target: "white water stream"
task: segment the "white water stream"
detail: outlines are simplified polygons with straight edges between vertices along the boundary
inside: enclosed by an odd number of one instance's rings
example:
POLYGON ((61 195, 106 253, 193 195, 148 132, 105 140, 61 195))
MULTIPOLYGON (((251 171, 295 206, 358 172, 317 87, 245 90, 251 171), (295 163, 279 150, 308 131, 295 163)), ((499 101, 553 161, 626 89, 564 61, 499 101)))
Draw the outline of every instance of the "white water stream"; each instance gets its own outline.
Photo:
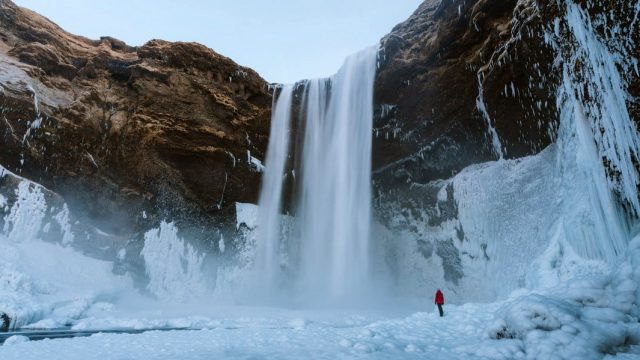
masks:
MULTIPOLYGON (((371 155, 373 104, 373 86, 376 69, 377 48, 369 48, 348 58, 342 68, 331 78, 310 80, 302 83, 301 96, 300 128, 302 132, 301 173, 297 180, 299 197, 296 201, 296 241, 298 245, 297 287, 308 298, 340 301, 349 299, 365 290, 369 281, 369 245, 371 218, 371 155)), ((272 122, 272 133, 266 161, 265 178, 260 199, 260 216, 256 266, 261 286, 272 286, 279 283, 283 253, 278 251, 283 240, 281 211, 283 194, 283 184, 288 146, 288 127, 295 98, 291 95, 293 87, 289 85, 284 87, 276 102, 272 122)))
POLYGON ((289 130, 291 119, 291 105, 293 98, 293 85, 283 86, 279 96, 274 102, 271 129, 271 135, 266 157, 266 165, 259 202, 258 227, 258 236, 256 266, 259 280, 258 285, 266 290, 273 288, 276 284, 280 266, 278 256, 281 233, 280 213, 282 206, 283 179, 289 146, 289 130))

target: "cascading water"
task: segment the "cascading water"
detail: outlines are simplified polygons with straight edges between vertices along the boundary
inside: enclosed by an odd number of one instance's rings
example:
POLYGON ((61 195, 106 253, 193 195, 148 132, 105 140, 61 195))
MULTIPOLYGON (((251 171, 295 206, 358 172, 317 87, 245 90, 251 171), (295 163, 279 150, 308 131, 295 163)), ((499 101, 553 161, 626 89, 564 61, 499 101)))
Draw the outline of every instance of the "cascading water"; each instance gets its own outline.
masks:
MULTIPOLYGON (((373 86, 376 70, 377 48, 369 48, 348 58, 337 74, 330 78, 302 82, 302 110, 300 118, 303 143, 300 156, 301 173, 297 181, 299 197, 296 203, 295 229, 298 246, 298 290, 310 298, 338 301, 348 299, 365 289, 369 276, 369 246, 371 215, 371 154, 373 106, 373 86)), ((280 213, 283 194, 283 179, 288 150, 287 131, 293 105, 293 85, 284 86, 275 106, 260 205, 260 226, 257 249, 256 266, 262 286, 274 286, 280 276, 282 229, 280 213)))
POLYGON ((370 48, 347 59, 345 64, 333 78, 309 81, 305 94, 306 124, 302 162, 302 182, 298 213, 301 241, 301 285, 307 294, 315 297, 325 293, 332 299, 342 299, 362 290, 367 285, 369 268, 369 247, 371 212, 371 159, 373 104, 373 84, 375 76, 377 48, 370 48))
POLYGON ((281 233, 281 219, 280 214, 282 206, 283 179, 289 146, 289 130, 291 119, 291 108, 294 86, 286 85, 281 90, 279 97, 274 101, 270 140, 266 157, 266 165, 259 202, 258 235, 257 254, 255 267, 258 277, 256 285, 268 290, 273 289, 277 281, 280 265, 280 261, 278 256, 281 233))

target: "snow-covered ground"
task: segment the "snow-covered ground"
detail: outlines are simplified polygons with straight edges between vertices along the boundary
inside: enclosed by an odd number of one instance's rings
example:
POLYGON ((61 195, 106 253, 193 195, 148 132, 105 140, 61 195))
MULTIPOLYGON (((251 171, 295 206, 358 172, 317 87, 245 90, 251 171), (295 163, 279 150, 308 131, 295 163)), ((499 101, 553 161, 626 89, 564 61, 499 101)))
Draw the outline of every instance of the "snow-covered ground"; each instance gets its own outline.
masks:
MULTIPOLYGON (((634 347, 617 357, 593 350, 600 342, 598 337, 591 341, 592 332, 582 337, 577 335, 583 328, 569 325, 537 334, 531 332, 526 341, 518 339, 492 340, 487 331, 487 325, 495 321, 493 317, 505 303, 489 304, 469 304, 462 306, 446 306, 446 316, 441 319, 430 305, 424 305, 428 312, 417 312, 407 316, 390 316, 344 311, 305 311, 259 308, 226 308, 225 313, 210 317, 173 319, 166 323, 175 326, 192 326, 200 330, 152 331, 137 335, 123 334, 96 334, 90 337, 29 342, 19 338, 10 339, 6 345, 0 347, 0 358, 7 359, 209 359, 217 358, 240 359, 299 359, 303 358, 326 359, 516 359, 546 359, 561 358, 590 359, 611 358, 630 359, 640 357, 640 348, 634 347), (531 342, 538 342, 537 352, 529 353, 531 342)), ((558 304, 543 302, 529 310, 553 309, 558 304)), ((157 325, 156 321, 137 319, 138 324, 157 325)), ((545 321, 552 327, 556 319, 550 318, 545 321)), ((528 322, 523 318, 520 325, 527 326, 528 322)))
POLYGON ((155 359, 270 358, 276 359, 397 358, 421 358, 460 359, 477 358, 469 345, 479 342, 483 337, 484 324, 488 323, 496 307, 495 305, 484 305, 446 306, 447 316, 441 319, 429 304, 424 306, 431 312, 420 312, 404 317, 393 318, 347 311, 303 311, 268 309, 234 309, 237 317, 201 319, 204 330, 160 332, 154 331, 138 335, 99 334, 84 338, 30 342, 18 342, 0 347, 0 358, 5 359, 155 359), (239 314, 246 311, 245 317, 239 314))

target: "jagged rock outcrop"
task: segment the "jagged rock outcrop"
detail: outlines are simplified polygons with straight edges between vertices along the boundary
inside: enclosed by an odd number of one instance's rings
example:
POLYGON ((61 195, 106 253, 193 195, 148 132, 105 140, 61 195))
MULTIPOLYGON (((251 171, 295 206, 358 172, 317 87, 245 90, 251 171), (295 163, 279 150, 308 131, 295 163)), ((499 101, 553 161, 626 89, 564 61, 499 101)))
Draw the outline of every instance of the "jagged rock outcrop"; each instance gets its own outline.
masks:
POLYGON ((95 41, 69 34, 47 19, 31 11, 18 7, 8 0, 0 1, 0 164, 17 174, 38 182, 63 196, 78 218, 91 220, 110 233, 124 234, 143 230, 165 218, 198 226, 217 224, 226 218, 230 207, 235 201, 256 202, 259 189, 260 170, 251 156, 262 159, 268 137, 271 100, 266 83, 258 74, 199 44, 152 40, 140 47, 131 47, 116 39, 105 37, 95 41))

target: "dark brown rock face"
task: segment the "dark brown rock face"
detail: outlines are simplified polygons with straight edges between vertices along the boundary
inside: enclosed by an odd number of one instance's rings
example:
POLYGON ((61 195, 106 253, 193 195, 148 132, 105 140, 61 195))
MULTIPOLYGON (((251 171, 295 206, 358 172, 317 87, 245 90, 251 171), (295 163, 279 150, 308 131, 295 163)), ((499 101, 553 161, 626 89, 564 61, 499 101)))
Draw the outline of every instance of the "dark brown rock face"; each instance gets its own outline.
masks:
POLYGON ((262 159, 268 136, 271 101, 266 82, 252 70, 245 68, 201 45, 193 43, 175 43, 153 40, 138 48, 131 47, 116 39, 105 37, 95 41, 69 34, 38 14, 18 7, 8 0, 0 0, 0 164, 61 194, 70 205, 73 212, 100 224, 109 231, 119 233, 144 230, 147 226, 164 218, 209 226, 224 218, 235 201, 248 202, 257 201, 260 173, 250 161, 249 154, 262 159), (143 209, 149 217, 142 217, 143 209))
POLYGON ((382 64, 376 89, 380 115, 377 125, 378 136, 374 141, 374 168, 378 179, 389 186, 413 181, 422 182, 449 177, 468 165, 495 159, 499 156, 514 158, 536 153, 550 143, 549 125, 556 117, 554 86, 557 82, 556 74, 552 72, 553 52, 544 41, 544 25, 536 1, 488 0, 459 2, 426 0, 408 20, 395 27, 382 41, 382 64))

